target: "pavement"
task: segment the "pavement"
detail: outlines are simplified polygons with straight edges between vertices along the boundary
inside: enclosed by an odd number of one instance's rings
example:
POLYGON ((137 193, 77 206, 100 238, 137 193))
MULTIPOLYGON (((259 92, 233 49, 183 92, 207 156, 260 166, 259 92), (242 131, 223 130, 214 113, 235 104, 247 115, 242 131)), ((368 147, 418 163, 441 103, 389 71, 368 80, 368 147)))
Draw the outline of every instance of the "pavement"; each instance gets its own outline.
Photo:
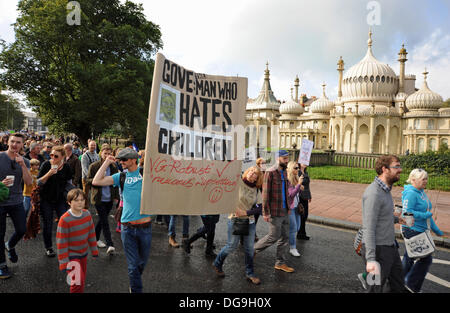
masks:
MULTIPOLYGON (((368 185, 364 184, 341 182, 337 181, 315 180, 311 180, 311 186, 312 200, 309 207, 308 223, 309 222, 353 230, 357 230, 361 227, 362 221, 362 196, 368 185)), ((433 217, 438 227, 447 235, 442 237, 433 236, 436 245, 441 247, 450 248, 450 239, 447 237, 450 232, 450 192, 439 191, 435 190, 426 190, 427 195, 431 201, 433 206, 433 217)), ((393 187, 391 192, 395 204, 401 204, 401 194, 404 187, 393 187)), ((396 225, 397 238, 401 238, 400 230, 400 226, 396 225)))

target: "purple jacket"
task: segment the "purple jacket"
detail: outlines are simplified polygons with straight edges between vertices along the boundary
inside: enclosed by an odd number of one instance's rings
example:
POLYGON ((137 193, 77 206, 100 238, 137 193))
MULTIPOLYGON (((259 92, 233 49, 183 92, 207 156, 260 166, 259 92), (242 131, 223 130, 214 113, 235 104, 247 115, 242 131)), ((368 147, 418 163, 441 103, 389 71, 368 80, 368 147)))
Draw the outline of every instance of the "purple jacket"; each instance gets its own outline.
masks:
POLYGON ((294 199, 296 195, 300 192, 300 189, 301 185, 292 186, 289 182, 288 184, 288 205, 291 210, 295 209, 294 204, 294 199))

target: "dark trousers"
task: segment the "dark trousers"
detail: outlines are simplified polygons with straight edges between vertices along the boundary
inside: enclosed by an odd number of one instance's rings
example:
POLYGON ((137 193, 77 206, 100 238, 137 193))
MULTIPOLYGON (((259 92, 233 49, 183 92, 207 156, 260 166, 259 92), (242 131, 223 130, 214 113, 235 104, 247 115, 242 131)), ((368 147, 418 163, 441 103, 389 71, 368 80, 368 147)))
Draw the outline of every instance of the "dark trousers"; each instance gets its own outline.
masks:
POLYGON ((4 238, 6 234, 6 223, 7 213, 11 217, 15 230, 15 231, 9 240, 8 245, 10 249, 14 248, 24 235, 26 231, 26 222, 25 211, 22 203, 16 205, 10 206, 6 206, 0 207, 0 267, 6 265, 5 246, 4 238))
POLYGON ((304 209, 304 211, 301 215, 301 223, 299 233, 302 236, 306 236, 306 222, 308 217, 309 207, 309 201, 306 199, 304 199, 300 198, 300 202, 302 205, 304 209))
MULTIPOLYGON (((380 263, 381 273, 380 284, 378 285, 374 284, 370 286, 369 284, 368 292, 373 293, 380 293, 386 290, 386 282, 389 281, 390 291, 392 293, 399 293, 407 291, 404 286, 404 278, 402 264, 398 250, 398 245, 386 246, 376 245, 376 262, 380 263)), ((361 252, 366 265, 367 263, 365 257, 365 247, 364 243, 361 252)))
POLYGON ((55 203, 51 203, 46 200, 42 199, 41 202, 40 207, 43 223, 43 235, 45 248, 48 249, 52 248, 52 242, 53 222, 54 216, 53 211, 57 211, 56 212, 58 219, 68 210, 66 203, 63 199, 55 203))
POLYGON ((220 215, 208 215, 204 216, 201 216, 202 221, 204 226, 197 230, 197 232, 188 240, 188 244, 190 244, 202 237, 206 234, 207 245, 206 246, 206 252, 211 252, 213 249, 213 245, 215 234, 215 230, 217 222, 219 221, 220 215))
POLYGON ((109 202, 102 202, 98 205, 95 205, 99 218, 95 228, 97 242, 100 238, 100 236, 103 229, 103 233, 107 246, 114 246, 113 243, 110 229, 108 219, 109 214, 112 209, 112 206, 113 202, 111 201, 109 202))

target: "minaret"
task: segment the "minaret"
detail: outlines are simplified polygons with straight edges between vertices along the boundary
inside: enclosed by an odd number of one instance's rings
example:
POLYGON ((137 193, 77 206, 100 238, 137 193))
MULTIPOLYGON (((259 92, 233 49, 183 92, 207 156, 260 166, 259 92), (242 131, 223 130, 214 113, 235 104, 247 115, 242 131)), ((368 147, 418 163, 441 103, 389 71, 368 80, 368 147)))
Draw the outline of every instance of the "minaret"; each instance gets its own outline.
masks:
POLYGON ((267 104, 269 101, 269 90, 270 72, 268 68, 268 66, 269 64, 267 60, 266 67, 264 80, 264 88, 265 92, 264 96, 264 100, 267 104))
POLYGON ((338 98, 341 98, 342 96, 342 84, 343 76, 344 66, 344 62, 341 56, 337 64, 338 66, 339 77, 338 88, 338 98))
POLYGON ((299 81, 299 80, 298 76, 297 74, 295 81, 295 102, 299 103, 298 102, 299 100, 298 97, 299 81))
POLYGON ((398 60, 400 63, 399 85, 399 93, 402 92, 403 94, 404 90, 405 72, 405 63, 407 60, 407 54, 408 54, 405 48, 403 43, 401 48, 399 54, 398 52, 399 57, 398 60))

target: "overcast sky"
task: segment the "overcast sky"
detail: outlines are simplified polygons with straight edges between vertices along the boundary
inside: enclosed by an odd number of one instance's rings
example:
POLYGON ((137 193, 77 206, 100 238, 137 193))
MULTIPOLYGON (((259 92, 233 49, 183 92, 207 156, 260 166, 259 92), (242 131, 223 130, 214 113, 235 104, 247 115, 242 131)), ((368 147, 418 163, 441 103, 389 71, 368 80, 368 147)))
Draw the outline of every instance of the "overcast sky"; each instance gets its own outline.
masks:
MULTIPOLYGON (((255 98, 262 87, 265 65, 268 60, 272 88, 278 100, 287 100, 296 75, 300 78, 300 92, 309 95, 321 96, 322 82, 327 84, 327 96, 333 100, 337 98, 337 61, 342 55, 347 70, 363 58, 367 50, 368 29, 372 23, 373 53, 378 60, 390 65, 397 74, 399 73, 398 53, 403 42, 409 54, 405 74, 416 74, 416 88, 422 87, 424 67, 429 71, 428 84, 430 89, 440 94, 445 99, 450 98, 450 0, 380 0, 376 1, 354 0, 168 0, 161 1, 149 0, 132 0, 143 4, 147 18, 161 27, 164 48, 160 51, 169 59, 195 72, 223 75, 237 75, 248 78, 248 97, 255 98)), ((17 0, 1 0, 0 5, 0 37, 9 42, 15 39, 11 23, 15 22, 17 0)))

